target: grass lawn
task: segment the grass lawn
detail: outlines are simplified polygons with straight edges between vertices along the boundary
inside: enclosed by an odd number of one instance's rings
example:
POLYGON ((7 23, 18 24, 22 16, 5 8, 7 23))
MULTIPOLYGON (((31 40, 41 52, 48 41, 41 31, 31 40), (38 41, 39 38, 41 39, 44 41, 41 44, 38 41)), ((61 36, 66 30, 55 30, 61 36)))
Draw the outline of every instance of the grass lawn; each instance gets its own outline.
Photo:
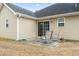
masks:
POLYGON ((25 45, 21 43, 15 41, 9 40, 0 39, 0 55, 3 55, 1 56, 6 55, 6 56, 9 55, 7 56, 14 55, 12 56, 20 55, 18 56, 23 55, 44 55, 42 56, 47 55, 53 55, 51 56, 56 55, 62 55, 60 56, 64 55, 68 55, 66 56, 71 55, 79 55, 79 42, 63 42, 59 43, 59 46, 54 48, 50 48, 42 46, 40 46, 29 44, 28 43, 25 45))

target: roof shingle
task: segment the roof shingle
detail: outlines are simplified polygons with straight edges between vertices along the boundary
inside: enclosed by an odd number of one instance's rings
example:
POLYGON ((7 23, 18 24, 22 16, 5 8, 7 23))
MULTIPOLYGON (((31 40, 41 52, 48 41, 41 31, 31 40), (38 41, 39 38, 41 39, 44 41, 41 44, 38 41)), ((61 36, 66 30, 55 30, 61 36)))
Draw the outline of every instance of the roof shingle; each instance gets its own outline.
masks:
POLYGON ((45 8, 36 12, 35 11, 35 15, 38 17, 41 17, 48 16, 61 14, 73 12, 79 11, 79 3, 58 3, 53 5, 52 5, 45 8))
POLYGON ((24 14, 35 17, 34 13, 33 12, 20 7, 10 3, 6 3, 10 8, 16 12, 18 12, 24 14))
POLYGON ((57 3, 47 7, 41 10, 37 11, 34 13, 31 11, 25 9, 17 6, 10 3, 6 3, 10 8, 16 12, 17 12, 31 16, 36 17, 42 17, 54 15, 62 14, 66 13, 75 12, 79 11, 79 3, 57 3))

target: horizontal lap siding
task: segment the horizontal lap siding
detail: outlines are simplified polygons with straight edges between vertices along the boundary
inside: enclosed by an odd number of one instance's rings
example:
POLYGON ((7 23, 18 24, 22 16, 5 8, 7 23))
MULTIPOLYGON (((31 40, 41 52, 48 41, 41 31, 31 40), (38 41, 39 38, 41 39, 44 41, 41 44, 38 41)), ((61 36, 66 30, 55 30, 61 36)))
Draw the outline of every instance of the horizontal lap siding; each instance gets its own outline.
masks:
POLYGON ((20 26, 19 24, 20 28, 20 39, 31 39, 32 37, 32 39, 37 36, 37 25, 35 20, 32 20, 24 18, 20 18, 20 26))
POLYGON ((79 16, 68 16, 70 17, 65 17, 65 24, 63 28, 58 28, 57 25, 57 20, 56 19, 52 19, 52 24, 51 24, 53 31, 54 29, 54 33, 55 33, 59 32, 60 29, 60 38, 61 37, 66 39, 79 40, 79 16))
POLYGON ((63 33, 66 33, 64 34, 63 34, 65 38, 74 39, 75 40, 79 40, 79 16, 71 16, 73 17, 68 17, 64 18, 66 19, 65 29, 64 27, 63 33))
POLYGON ((17 20, 17 19, 14 15, 8 8, 4 6, 0 13, 0 37, 7 38, 16 39, 17 27, 16 28, 17 20), (6 26, 6 19, 8 19, 9 27, 7 29, 6 26))

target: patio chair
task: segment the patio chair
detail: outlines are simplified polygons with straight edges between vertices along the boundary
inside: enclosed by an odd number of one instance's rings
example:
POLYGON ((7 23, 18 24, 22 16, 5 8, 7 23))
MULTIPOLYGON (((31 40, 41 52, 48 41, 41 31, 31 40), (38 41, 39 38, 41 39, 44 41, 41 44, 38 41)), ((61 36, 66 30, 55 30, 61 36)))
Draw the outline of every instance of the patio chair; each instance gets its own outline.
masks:
POLYGON ((45 36, 42 37, 45 37, 41 39, 41 42, 46 43, 58 42, 59 41, 59 37, 60 31, 58 33, 54 33, 53 29, 52 31, 46 31, 45 36))
POLYGON ((44 36, 43 37, 42 39, 41 37, 41 42, 46 44, 51 43, 52 43, 51 39, 52 37, 53 31, 46 31, 44 36))
POLYGON ((58 33, 54 33, 54 31, 47 31, 46 34, 46 40, 58 41, 59 41, 59 36, 60 30, 58 33))
POLYGON ((45 39, 51 40, 53 33, 53 31, 47 31, 45 37, 47 38, 45 39))

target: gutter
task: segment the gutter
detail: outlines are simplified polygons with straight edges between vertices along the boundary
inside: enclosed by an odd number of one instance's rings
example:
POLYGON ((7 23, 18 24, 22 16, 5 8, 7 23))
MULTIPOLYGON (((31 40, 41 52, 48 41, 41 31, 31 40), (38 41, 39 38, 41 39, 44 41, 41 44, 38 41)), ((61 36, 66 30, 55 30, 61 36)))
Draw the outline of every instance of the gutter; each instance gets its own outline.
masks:
POLYGON ((74 12, 62 14, 54 15, 50 16, 40 17, 37 19, 40 20, 47 19, 60 17, 69 16, 79 15, 79 10, 78 12, 74 12))
POLYGON ((79 15, 79 10, 78 12, 74 12, 62 14, 55 15, 42 17, 36 18, 38 17, 34 17, 27 15, 16 12, 16 15, 20 15, 20 17, 22 17, 35 20, 45 20, 53 18, 61 17, 70 16, 79 15))
POLYGON ((39 18, 35 17, 34 17, 27 15, 20 13, 16 12, 16 16, 20 15, 18 16, 30 19, 37 20, 39 18))
POLYGON ((42 17, 37 18, 39 17, 35 17, 24 14, 17 12, 13 11, 10 7, 9 8, 7 4, 3 3, 3 4, 13 12, 13 14, 17 16, 20 15, 20 17, 22 17, 34 20, 44 20, 54 18, 67 16, 79 15, 79 11, 75 12, 66 13, 62 14, 54 15, 42 17))

